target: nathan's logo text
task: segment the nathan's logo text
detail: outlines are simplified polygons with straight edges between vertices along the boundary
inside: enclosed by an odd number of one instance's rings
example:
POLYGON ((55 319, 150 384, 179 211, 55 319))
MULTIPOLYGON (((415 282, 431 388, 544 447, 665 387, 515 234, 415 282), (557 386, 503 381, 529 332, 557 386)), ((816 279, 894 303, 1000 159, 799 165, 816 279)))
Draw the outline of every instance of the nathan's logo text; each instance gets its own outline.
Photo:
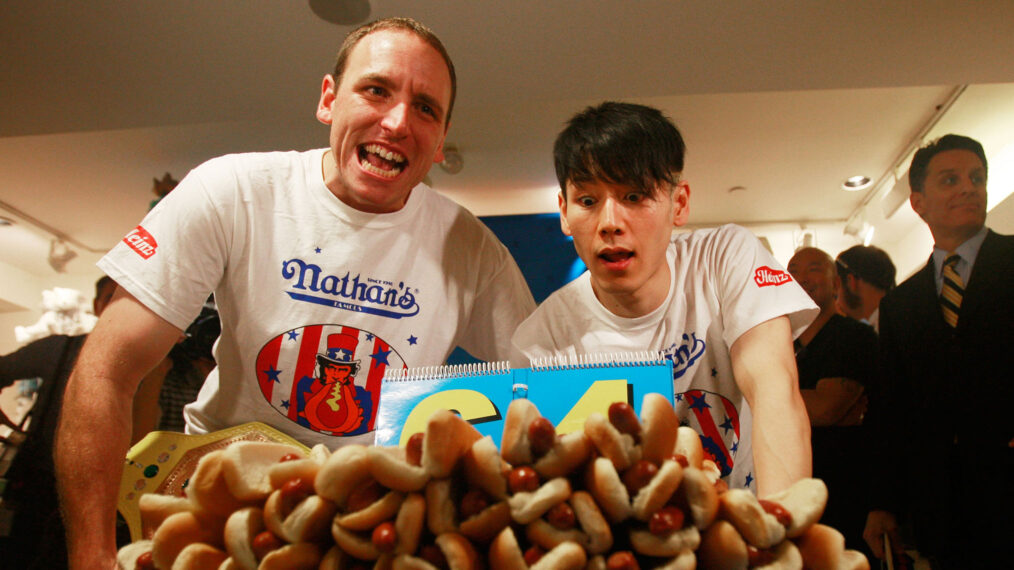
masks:
POLYGON ((791 281, 791 276, 786 272, 771 268, 767 266, 761 266, 755 270, 754 281, 759 287, 772 286, 777 286, 791 281))
POLYGON ((137 226, 123 238, 123 241, 132 249, 144 258, 147 259, 151 257, 156 253, 157 243, 153 236, 141 226, 137 226))
POLYGON ((298 259, 291 259, 282 262, 282 277, 290 281, 290 290, 285 292, 294 300, 324 305, 355 312, 364 312, 397 319, 416 315, 420 309, 415 296, 418 291, 407 286, 401 281, 396 285, 390 282, 351 274, 347 272, 342 276, 324 274, 322 268, 317 265, 298 259))

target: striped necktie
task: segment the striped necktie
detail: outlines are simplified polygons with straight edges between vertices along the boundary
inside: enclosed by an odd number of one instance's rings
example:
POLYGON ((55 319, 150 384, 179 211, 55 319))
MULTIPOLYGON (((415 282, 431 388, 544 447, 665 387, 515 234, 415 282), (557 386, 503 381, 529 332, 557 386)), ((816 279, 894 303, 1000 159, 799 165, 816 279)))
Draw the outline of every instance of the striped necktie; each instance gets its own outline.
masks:
POLYGON ((964 285, 962 279, 955 270, 955 266, 961 258, 956 254, 948 254, 944 262, 942 270, 943 283, 940 296, 940 300, 944 319, 951 328, 955 327, 957 323, 964 290, 964 285))

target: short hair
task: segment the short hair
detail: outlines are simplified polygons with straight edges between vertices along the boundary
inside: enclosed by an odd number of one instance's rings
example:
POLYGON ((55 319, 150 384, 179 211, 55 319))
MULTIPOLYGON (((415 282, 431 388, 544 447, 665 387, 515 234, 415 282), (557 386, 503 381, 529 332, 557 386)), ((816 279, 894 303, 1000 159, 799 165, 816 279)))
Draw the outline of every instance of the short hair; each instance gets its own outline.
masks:
POLYGON ((111 284, 115 286, 116 284, 110 276, 104 275, 98 279, 95 284, 95 298, 101 296, 103 290, 106 286, 111 284))
POLYGON ((444 123, 449 123, 456 96, 456 75, 454 65, 446 49, 438 37, 428 28, 417 21, 410 18, 386 18, 366 23, 353 30, 347 35, 339 49, 333 73, 335 88, 339 85, 347 65, 347 61, 354 47, 365 37, 375 32, 390 30, 401 30, 414 34, 436 50, 441 55, 447 66, 451 81, 451 96, 444 123))
POLYGON ((934 156, 942 152, 950 150, 966 150, 972 152, 978 156, 982 163, 984 170, 988 177, 988 164, 983 147, 978 141, 966 136, 951 134, 947 134, 920 148, 913 157, 909 170, 909 183, 912 192, 923 192, 929 163, 934 156))
POLYGON ((839 253, 835 262, 839 277, 844 281, 849 274, 854 275, 881 290, 886 291, 892 290, 895 286, 896 269, 887 252, 875 246, 856 245, 839 253))
POLYGON ((587 108, 573 117, 557 138, 554 145, 554 159, 557 179, 565 196, 567 182, 578 184, 595 180, 624 185, 653 194, 661 183, 676 185, 684 167, 686 145, 676 125, 658 109, 642 105, 617 102, 605 102, 599 105, 587 108))

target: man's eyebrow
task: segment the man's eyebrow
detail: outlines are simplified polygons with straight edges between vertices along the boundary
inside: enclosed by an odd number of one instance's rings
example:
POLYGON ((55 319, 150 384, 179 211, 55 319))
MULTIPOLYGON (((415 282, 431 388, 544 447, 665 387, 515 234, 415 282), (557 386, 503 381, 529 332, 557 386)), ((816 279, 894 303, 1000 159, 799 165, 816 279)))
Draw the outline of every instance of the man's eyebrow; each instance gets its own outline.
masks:
POLYGON ((384 75, 376 73, 368 73, 360 76, 357 82, 359 84, 367 84, 371 83, 375 84, 379 84, 385 87, 393 87, 393 82, 384 75))
MULTIPOLYGON (((390 80, 387 76, 377 73, 369 73, 360 76, 358 84, 377 84, 390 89, 394 89, 394 82, 390 80)), ((439 103, 437 99, 427 93, 418 93, 413 96, 416 101, 424 104, 434 109, 437 115, 439 120, 443 120, 445 113, 443 105, 439 103)))
POLYGON ((443 121, 444 115, 444 107, 433 97, 426 93, 419 93, 415 95, 415 100, 432 108, 437 116, 437 120, 443 121))

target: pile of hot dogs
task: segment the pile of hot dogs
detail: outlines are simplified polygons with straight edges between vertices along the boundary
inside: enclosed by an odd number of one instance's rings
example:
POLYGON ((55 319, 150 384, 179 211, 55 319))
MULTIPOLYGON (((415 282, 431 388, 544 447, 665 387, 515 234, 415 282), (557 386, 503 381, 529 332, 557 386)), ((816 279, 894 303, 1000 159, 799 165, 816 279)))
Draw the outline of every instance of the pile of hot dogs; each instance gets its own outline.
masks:
POLYGON ((724 568, 870 568, 862 553, 845 550, 840 532, 817 523, 827 502, 827 489, 819 479, 802 480, 780 494, 759 501, 749 490, 726 489, 713 462, 704 458, 699 437, 691 428, 681 427, 667 399, 650 393, 643 401, 640 419, 625 402, 611 405, 608 417, 593 412, 580 430, 561 436, 527 399, 513 401, 506 416, 501 449, 454 413, 439 410, 428 422, 425 433, 415 434, 404 448, 345 446, 332 453, 320 445, 307 454, 283 444, 243 442, 203 456, 187 487, 187 497, 142 495, 140 506, 146 539, 124 547, 118 557, 125 569, 384 569, 601 570, 724 568))

